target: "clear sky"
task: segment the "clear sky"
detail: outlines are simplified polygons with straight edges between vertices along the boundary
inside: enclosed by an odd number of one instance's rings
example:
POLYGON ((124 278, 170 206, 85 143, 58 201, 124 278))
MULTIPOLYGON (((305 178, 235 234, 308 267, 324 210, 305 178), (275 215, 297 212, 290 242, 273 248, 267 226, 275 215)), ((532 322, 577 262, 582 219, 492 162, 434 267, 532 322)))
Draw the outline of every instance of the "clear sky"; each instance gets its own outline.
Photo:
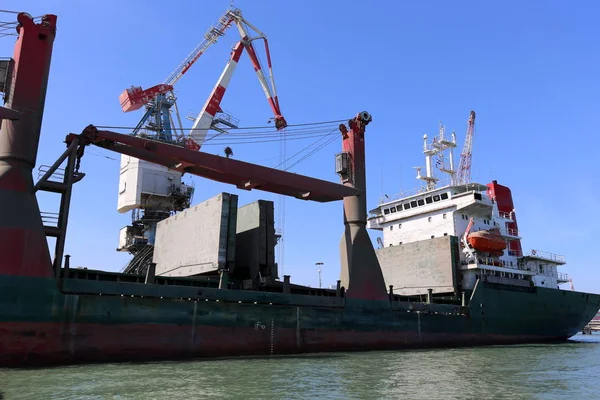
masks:
MULTIPOLYGON (((571 274, 576 290, 600 292, 600 268, 597 251, 600 222, 600 168, 593 149, 597 135, 600 83, 598 78, 600 25, 597 19, 600 3, 581 0, 576 7, 565 1, 505 1, 501 2, 313 1, 235 0, 247 19, 268 35, 281 107, 290 124, 346 119, 365 109, 374 116, 367 133, 368 206, 374 208, 382 194, 391 194, 418 186, 413 167, 425 164, 421 150, 423 133, 435 134, 441 119, 449 131, 456 129, 461 148, 470 109, 477 111, 473 158, 473 178, 485 184, 494 179, 512 189, 524 247, 564 254, 568 264, 561 271, 571 274)), ((70 132, 79 133, 87 124, 135 126, 143 111, 122 114, 117 96, 130 85, 152 86, 161 82, 182 61, 229 5, 229 0, 199 1, 74 1, 3 0, 1 9, 24 10, 35 16, 50 12, 58 15, 58 31, 54 49, 38 164, 52 164, 64 149, 64 136, 70 132)), ((119 229, 130 222, 130 215, 117 213, 118 155, 92 147, 81 164, 87 177, 75 187, 66 252, 72 255, 72 265, 115 271, 122 269, 130 256, 116 252, 119 229)), ((314 262, 323 262, 323 283, 334 284, 339 275, 339 243, 343 229, 341 203, 318 204, 288 198, 285 203, 285 257, 283 269, 296 282, 317 286, 318 277, 314 262)), ((223 68, 238 34, 231 28, 177 84, 178 105, 183 115, 199 111, 223 68)), ((241 120, 240 126, 263 126, 272 115, 245 53, 221 105, 241 120)), ((334 155, 342 145, 336 141, 292 170, 335 182, 334 155)), ((247 192, 195 177, 195 204, 222 191, 240 194, 240 205, 262 198, 277 201, 277 196, 257 191, 247 192)), ((233 144, 235 158, 271 166, 279 163, 279 144, 233 144)), ((46 194, 39 199, 42 211, 58 211, 58 197, 46 194)), ((314 139, 289 141, 288 156, 313 143, 314 139)), ((12 55, 13 37, 0 38, 0 56, 12 55)), ((221 153, 222 146, 204 147, 206 152, 221 153)))

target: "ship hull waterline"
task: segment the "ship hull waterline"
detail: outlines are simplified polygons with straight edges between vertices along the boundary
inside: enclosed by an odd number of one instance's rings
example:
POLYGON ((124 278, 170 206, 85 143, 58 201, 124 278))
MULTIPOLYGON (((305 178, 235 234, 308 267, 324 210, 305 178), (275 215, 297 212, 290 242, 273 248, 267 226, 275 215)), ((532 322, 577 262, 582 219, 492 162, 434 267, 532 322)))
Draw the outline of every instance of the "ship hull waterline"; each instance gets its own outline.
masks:
POLYGON ((264 356, 318 352, 378 350, 548 342, 563 341, 579 332, 600 307, 600 295, 541 288, 528 292, 500 289, 491 284, 479 282, 471 298, 470 306, 461 308, 432 304, 418 312, 400 302, 379 302, 344 299, 344 306, 339 308, 295 305, 260 304, 190 299, 155 298, 89 294, 64 294, 57 290, 55 279, 0 276, 0 367, 48 366, 80 363, 161 360, 210 357, 264 356))

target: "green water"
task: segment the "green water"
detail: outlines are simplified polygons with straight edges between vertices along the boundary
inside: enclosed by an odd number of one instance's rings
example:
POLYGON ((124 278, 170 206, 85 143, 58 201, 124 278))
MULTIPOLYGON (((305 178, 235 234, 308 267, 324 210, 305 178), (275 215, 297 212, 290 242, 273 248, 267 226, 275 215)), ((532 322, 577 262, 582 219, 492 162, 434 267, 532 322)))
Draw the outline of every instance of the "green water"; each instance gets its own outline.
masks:
POLYGON ((504 346, 434 350, 323 354, 288 357, 136 364, 110 364, 23 370, 0 369, 0 389, 4 399, 271 399, 558 399, 600 399, 600 333, 590 336, 578 335, 565 344, 504 346))

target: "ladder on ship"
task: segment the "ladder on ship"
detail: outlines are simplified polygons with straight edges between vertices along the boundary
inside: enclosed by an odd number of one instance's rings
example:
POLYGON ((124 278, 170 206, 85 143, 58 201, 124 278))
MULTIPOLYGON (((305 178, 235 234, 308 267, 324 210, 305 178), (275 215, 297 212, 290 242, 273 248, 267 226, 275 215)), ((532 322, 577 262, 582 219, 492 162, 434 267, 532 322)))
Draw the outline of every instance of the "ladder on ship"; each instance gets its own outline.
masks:
POLYGON ((39 179, 34 188, 34 193, 39 190, 60 195, 60 204, 58 213, 44 212, 40 212, 45 232, 47 238, 52 237, 56 239, 53 263, 53 268, 55 276, 59 277, 63 259, 72 189, 73 184, 81 180, 86 174, 79 172, 79 162, 83 154, 84 147, 78 145, 78 140, 71 143, 67 149, 55 163, 51 166, 40 166, 38 175, 39 179), (60 167, 66 159, 66 165, 64 169, 60 167))

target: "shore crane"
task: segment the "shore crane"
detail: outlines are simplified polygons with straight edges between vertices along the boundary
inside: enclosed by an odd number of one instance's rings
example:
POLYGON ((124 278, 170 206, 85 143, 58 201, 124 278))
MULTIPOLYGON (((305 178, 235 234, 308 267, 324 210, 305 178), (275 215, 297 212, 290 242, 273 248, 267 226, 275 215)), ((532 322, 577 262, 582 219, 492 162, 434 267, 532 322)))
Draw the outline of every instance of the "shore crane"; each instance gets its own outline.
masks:
MULTIPOLYGON (((275 86, 268 41, 264 34, 245 19, 238 8, 229 8, 207 32, 203 39, 177 68, 161 84, 145 89, 136 86, 125 90, 119 98, 123 112, 130 112, 145 107, 146 111, 131 136, 144 137, 199 151, 210 129, 226 134, 227 129, 237 128, 233 118, 222 111, 220 104, 244 48, 248 53, 260 84, 272 110, 276 130, 284 129, 288 125, 281 113, 275 86), (173 87, 191 67, 232 25, 236 25, 241 38, 233 48, 228 62, 188 134, 184 135, 173 87), (268 80, 265 75, 253 44, 256 39, 264 42, 268 68, 268 80), (175 128, 173 108, 179 127, 175 128), (250 29, 255 33, 257 37, 250 37, 250 29)), ((194 188, 181 182, 183 173, 123 154, 121 161, 118 202, 117 210, 121 213, 132 211, 132 224, 121 229, 118 251, 128 252, 134 256, 123 271, 132 273, 143 273, 152 259, 157 223, 176 212, 184 210, 190 206, 194 188)))

